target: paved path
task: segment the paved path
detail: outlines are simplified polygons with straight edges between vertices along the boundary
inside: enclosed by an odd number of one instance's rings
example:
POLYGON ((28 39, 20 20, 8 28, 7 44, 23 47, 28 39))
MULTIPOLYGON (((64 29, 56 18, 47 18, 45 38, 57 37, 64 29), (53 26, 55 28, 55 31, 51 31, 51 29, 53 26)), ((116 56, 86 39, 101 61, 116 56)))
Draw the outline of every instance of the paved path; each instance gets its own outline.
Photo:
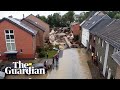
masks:
POLYGON ((66 49, 62 52, 61 53, 59 61, 59 63, 58 67, 53 69, 52 71, 48 73, 47 79, 91 79, 91 75, 89 69, 89 68, 86 61, 82 62, 84 61, 81 59, 80 59, 77 49, 76 49, 70 48, 72 49, 66 49))

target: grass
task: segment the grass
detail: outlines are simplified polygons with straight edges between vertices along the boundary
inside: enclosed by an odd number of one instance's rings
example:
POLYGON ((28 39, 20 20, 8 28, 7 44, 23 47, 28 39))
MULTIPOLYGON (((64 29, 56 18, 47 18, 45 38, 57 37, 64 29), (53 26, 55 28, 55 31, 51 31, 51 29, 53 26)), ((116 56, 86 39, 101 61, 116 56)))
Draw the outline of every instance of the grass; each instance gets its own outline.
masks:
POLYGON ((52 58, 57 52, 56 50, 48 50, 48 58, 52 58))

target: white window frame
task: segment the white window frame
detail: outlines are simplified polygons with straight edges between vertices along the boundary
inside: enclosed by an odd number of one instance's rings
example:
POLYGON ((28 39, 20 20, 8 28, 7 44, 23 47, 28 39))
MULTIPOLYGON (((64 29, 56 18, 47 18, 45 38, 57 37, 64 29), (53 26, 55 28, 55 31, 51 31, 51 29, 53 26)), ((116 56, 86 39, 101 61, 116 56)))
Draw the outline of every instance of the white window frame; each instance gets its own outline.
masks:
POLYGON ((13 51, 17 50, 16 49, 15 38, 14 31, 14 30, 11 29, 6 29, 6 30, 4 30, 5 36, 6 45, 7 51, 13 51), (10 35, 8 36, 13 35, 14 37, 14 39, 8 39, 11 41, 6 41, 8 40, 6 36, 6 35, 10 35), (12 43, 15 44, 15 48, 14 46, 15 49, 13 50, 12 49, 12 44, 11 46, 12 43), (7 44, 10 43, 10 45, 11 49, 9 50, 7 44), (9 33, 6 33, 6 31, 7 30, 9 31, 9 33), (10 33, 10 31, 11 30, 13 31, 13 33, 10 33))
POLYGON ((100 63, 102 63, 102 56, 100 56, 100 63))
POLYGON ((97 55, 98 57, 98 53, 97 51, 97 55))
POLYGON ((99 37, 98 42, 100 45, 100 41, 101 41, 99 37))
POLYGON ((90 48, 91 50, 91 46, 90 44, 90 48))

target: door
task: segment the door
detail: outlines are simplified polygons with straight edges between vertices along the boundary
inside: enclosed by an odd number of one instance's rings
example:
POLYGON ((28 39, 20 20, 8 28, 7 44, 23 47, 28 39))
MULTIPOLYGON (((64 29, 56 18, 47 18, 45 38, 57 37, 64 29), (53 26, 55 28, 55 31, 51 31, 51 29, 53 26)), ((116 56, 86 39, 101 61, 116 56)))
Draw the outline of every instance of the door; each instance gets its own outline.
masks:
POLYGON ((16 54, 8 54, 7 56, 8 60, 16 60, 17 58, 16 59, 16 54))

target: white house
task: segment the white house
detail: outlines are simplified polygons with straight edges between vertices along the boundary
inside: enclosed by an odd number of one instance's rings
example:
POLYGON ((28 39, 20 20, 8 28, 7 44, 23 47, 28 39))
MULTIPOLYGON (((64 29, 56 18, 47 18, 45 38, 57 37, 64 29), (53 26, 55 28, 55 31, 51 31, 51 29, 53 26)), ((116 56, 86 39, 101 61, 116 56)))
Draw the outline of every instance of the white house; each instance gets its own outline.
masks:
POLYGON ((92 28, 97 24, 103 19, 111 19, 108 15, 103 13, 104 12, 98 11, 96 12, 90 17, 83 21, 85 23, 80 24, 82 29, 82 36, 81 43, 82 43, 84 47, 88 47, 89 43, 89 32, 91 28, 92 28))

